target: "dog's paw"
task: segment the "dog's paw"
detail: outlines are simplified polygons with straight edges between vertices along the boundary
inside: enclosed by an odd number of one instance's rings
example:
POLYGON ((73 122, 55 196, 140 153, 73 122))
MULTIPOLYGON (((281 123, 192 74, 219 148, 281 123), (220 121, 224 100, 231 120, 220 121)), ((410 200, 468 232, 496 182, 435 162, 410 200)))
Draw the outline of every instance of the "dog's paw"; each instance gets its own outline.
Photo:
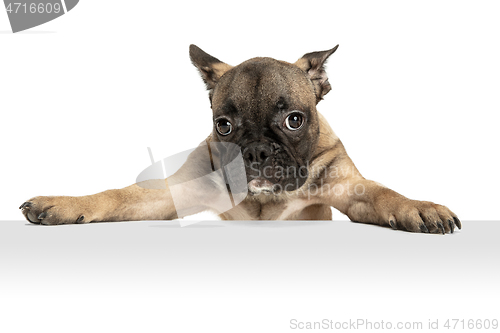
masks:
POLYGON ((455 228, 461 229, 461 222, 455 214, 445 206, 426 201, 406 200, 395 205, 384 206, 388 210, 383 214, 385 222, 393 228, 412 232, 444 234, 454 232, 455 228))
POLYGON ((27 220, 32 223, 37 224, 49 225, 70 224, 91 222, 86 213, 77 197, 51 196, 39 196, 28 200, 19 207, 27 220))

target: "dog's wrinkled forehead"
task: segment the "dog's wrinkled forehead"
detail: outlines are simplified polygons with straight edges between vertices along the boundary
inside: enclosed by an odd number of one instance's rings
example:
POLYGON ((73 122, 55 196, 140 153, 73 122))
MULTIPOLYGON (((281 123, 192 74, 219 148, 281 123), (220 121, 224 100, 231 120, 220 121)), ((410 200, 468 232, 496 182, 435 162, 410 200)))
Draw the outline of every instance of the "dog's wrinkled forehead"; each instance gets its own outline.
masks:
POLYGON ((291 64, 270 58, 253 58, 231 69, 223 75, 211 94, 212 100, 212 107, 215 113, 236 110, 243 112, 248 112, 257 118, 274 108, 297 110, 315 109, 316 99, 314 92, 314 87, 303 71, 291 64))
POLYGON ((337 50, 338 45, 329 50, 307 53, 292 64, 270 58, 253 58, 235 67, 229 65, 210 55, 194 45, 190 45, 190 57, 193 64, 199 71, 206 85, 213 106, 215 101, 217 106, 231 95, 240 102, 248 106, 258 107, 250 99, 257 99, 269 103, 280 98, 287 96, 291 99, 290 103, 297 103, 310 104, 311 96, 315 100, 314 105, 318 103, 331 89, 325 69, 325 61, 337 50))

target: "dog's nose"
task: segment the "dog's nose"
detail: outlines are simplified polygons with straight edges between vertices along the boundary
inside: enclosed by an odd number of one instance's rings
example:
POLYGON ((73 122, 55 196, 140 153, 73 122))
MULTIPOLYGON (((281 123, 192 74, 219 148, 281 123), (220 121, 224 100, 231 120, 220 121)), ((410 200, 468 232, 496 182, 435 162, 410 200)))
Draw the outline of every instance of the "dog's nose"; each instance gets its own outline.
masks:
POLYGON ((243 155, 245 160, 251 163, 262 163, 266 162, 269 157, 271 156, 272 152, 272 148, 266 145, 255 145, 250 147, 249 147, 245 150, 243 155))

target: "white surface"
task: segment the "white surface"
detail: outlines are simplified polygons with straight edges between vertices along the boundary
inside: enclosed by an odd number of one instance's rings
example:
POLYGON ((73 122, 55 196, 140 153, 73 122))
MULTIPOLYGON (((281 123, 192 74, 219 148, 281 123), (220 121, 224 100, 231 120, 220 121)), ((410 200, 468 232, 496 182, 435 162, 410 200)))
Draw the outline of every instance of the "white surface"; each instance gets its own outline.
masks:
POLYGON ((2 271, 0 289, 0 331, 5 332, 261 332, 291 332, 289 320, 319 321, 325 318, 337 321, 364 319, 372 321, 419 321, 426 325, 429 319, 443 322, 447 319, 498 319, 500 274, 497 257, 500 247, 497 240, 500 227, 500 222, 464 221, 462 230, 450 235, 415 234, 345 221, 327 222, 204 222, 180 229, 178 221, 111 223, 47 227, 28 224, 23 221, 2 221, 0 225, 0 266, 2 271))

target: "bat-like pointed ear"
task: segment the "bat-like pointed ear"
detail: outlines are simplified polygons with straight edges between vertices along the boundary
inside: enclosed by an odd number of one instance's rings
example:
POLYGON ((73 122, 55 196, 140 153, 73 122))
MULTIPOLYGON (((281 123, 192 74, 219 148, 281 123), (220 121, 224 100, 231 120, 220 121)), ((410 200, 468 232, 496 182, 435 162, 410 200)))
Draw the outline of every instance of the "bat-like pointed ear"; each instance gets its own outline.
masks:
POLYGON ((189 49, 190 57, 193 64, 199 71, 203 80, 206 84, 208 90, 213 89, 223 74, 233 67, 229 65, 208 54, 195 45, 191 44, 189 49))
POLYGON ((316 52, 308 53, 295 62, 295 65, 304 71, 312 82, 315 89, 317 103, 324 98, 322 97, 327 94, 331 89, 325 69, 325 64, 328 57, 336 51, 339 45, 338 45, 333 48, 329 50, 325 51, 320 51, 316 52))

